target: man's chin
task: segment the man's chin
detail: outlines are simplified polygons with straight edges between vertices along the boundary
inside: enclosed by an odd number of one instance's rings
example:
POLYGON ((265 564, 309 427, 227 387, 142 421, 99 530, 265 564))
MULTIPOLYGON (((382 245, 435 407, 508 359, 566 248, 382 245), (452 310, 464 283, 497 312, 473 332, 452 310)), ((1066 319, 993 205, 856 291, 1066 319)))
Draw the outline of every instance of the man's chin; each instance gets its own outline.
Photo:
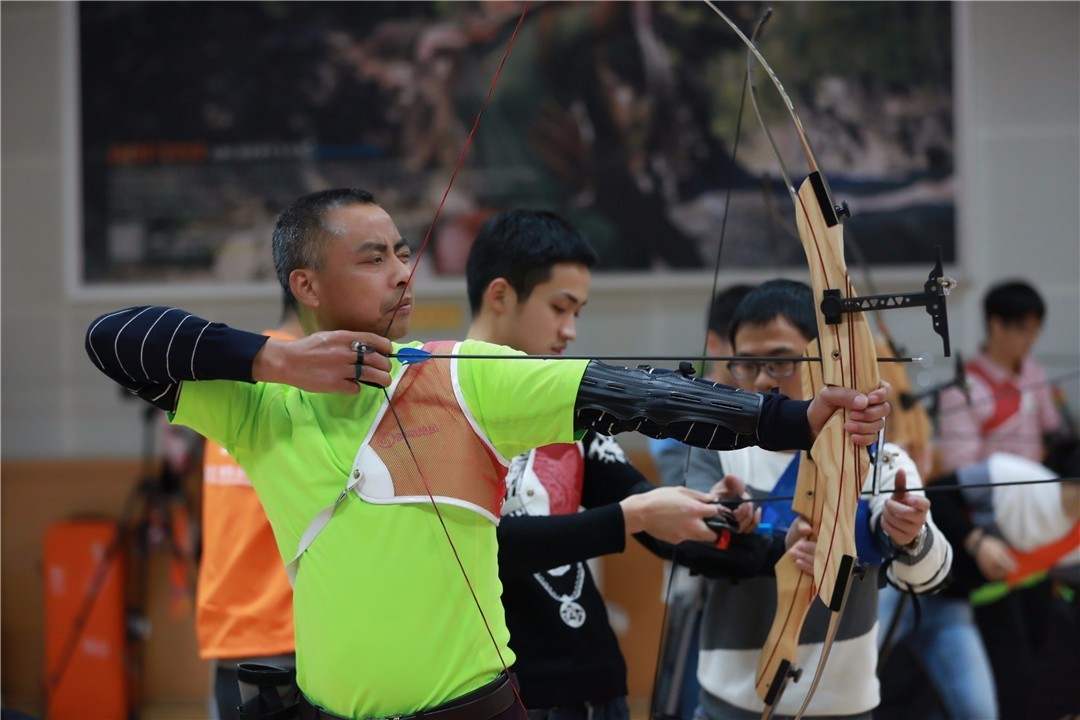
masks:
POLYGON ((409 334, 411 327, 411 318, 398 316, 394 319, 386 335, 387 338, 393 341, 399 341, 409 334))

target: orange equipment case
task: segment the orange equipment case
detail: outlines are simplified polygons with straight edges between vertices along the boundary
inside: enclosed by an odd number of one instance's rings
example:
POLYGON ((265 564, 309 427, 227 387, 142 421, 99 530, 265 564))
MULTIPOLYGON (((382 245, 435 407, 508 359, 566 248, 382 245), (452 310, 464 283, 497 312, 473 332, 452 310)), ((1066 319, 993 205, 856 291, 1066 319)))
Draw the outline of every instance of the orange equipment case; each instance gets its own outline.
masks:
POLYGON ((46 534, 44 556, 46 663, 46 717, 50 720, 123 720, 129 716, 128 683, 126 666, 124 554, 118 540, 118 524, 108 520, 68 520, 51 524, 46 534))

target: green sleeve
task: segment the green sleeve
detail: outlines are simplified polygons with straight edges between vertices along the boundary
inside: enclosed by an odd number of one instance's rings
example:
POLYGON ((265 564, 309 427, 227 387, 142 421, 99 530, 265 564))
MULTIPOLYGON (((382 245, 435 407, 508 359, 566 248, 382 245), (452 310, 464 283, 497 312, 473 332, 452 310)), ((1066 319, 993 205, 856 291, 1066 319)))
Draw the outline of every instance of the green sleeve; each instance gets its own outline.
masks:
MULTIPOLYGON (((508 458, 538 447, 554 443, 572 442, 576 439, 573 425, 575 400, 588 360, 490 359, 476 360, 462 359, 457 361, 457 377, 462 396, 473 417, 500 454, 508 458)), ((461 344, 460 354, 500 354, 522 356, 523 354, 506 347, 470 340, 461 344)))
POLYGON ((176 411, 170 415, 170 421, 191 428, 203 436, 215 442, 235 457, 238 448, 249 448, 252 444, 250 419, 256 416, 257 407, 264 385, 235 381, 216 380, 206 381, 186 382, 182 384, 176 411))

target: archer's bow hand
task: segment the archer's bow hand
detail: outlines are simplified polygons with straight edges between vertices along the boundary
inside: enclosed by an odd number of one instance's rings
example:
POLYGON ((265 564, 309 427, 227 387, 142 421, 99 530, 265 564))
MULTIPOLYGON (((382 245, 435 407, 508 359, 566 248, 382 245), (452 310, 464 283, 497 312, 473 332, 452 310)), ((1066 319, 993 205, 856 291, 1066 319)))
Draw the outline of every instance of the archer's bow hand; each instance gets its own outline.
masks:
POLYGON ((853 443, 867 447, 877 441, 879 431, 883 428, 885 418, 891 409, 888 399, 892 387, 886 382, 882 381, 876 389, 867 394, 848 388, 829 386, 824 387, 813 400, 807 410, 807 417, 811 432, 815 438, 821 431, 829 419, 836 411, 841 409, 851 411, 844 425, 844 429, 851 437, 853 443))
POLYGON ((371 384, 381 387, 389 387, 391 363, 386 355, 393 351, 389 340, 374 333, 346 331, 317 332, 297 340, 269 339, 254 358, 252 373, 255 380, 289 385, 310 392, 357 394, 360 390, 359 383, 371 384))
POLYGON ((903 547, 909 545, 915 541, 925 524, 931 503, 925 495, 907 492, 906 470, 900 469, 895 476, 895 493, 885 501, 880 525, 895 545, 903 547))

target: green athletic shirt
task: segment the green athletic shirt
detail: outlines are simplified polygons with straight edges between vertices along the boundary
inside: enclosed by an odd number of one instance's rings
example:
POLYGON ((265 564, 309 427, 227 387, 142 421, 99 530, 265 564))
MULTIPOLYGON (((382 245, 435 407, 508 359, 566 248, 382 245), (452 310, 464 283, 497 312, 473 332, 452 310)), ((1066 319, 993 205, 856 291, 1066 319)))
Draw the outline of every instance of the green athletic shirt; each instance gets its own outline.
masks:
MULTIPOLYGON (((360 718, 410 714, 457 697, 492 681, 503 668, 431 504, 369 504, 350 492, 326 527, 301 558, 294 588, 298 684, 311 701, 336 714, 360 718)), ((184 382, 174 420, 221 444, 246 470, 269 517, 283 559, 293 558, 302 535, 318 512, 335 501, 347 483, 356 454, 384 398, 382 391, 364 386, 358 395, 308 393, 286 385, 229 381, 184 382)), ((506 459, 546 444, 574 441, 573 406, 587 361, 501 360, 459 360, 458 376, 464 401, 496 450, 506 459)), ((507 666, 514 662, 501 601, 495 525, 474 511, 441 504, 440 510, 507 666)), ((521 354, 508 348, 466 340, 459 349, 462 354, 521 354)), ((438 456, 418 458, 425 474, 469 470, 441 466, 438 456)), ((396 378, 404 369, 395 359, 392 372, 396 378)))

